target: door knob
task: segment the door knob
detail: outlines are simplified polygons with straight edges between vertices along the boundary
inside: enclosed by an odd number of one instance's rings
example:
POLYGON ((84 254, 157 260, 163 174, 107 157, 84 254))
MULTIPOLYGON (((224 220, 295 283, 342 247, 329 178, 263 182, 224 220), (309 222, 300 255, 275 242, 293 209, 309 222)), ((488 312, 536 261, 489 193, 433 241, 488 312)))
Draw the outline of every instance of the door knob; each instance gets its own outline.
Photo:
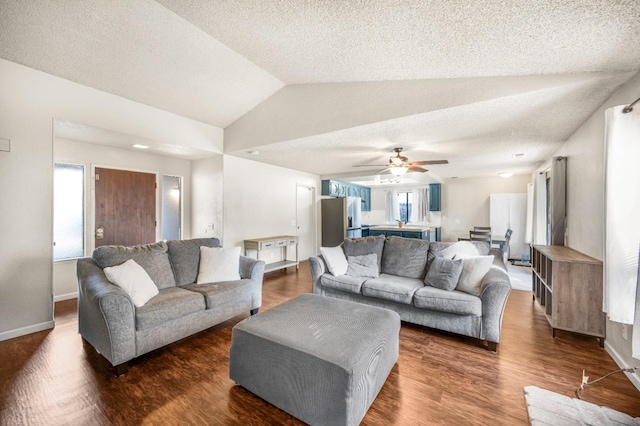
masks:
POLYGON ((95 234, 95 238, 98 240, 100 240, 104 238, 104 229, 101 225, 101 227, 96 228, 95 234))

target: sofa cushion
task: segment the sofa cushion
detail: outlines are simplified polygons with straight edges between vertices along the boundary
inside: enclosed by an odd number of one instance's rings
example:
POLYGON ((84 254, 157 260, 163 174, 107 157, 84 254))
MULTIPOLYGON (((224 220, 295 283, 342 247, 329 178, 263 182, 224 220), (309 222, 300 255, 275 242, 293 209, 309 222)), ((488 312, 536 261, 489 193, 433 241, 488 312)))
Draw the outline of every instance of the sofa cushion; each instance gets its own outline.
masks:
POLYGON ((348 238, 343 241, 343 248, 346 256, 357 256, 375 253, 377 258, 378 266, 380 270, 382 259, 383 251, 385 243, 385 235, 379 235, 377 236, 373 236, 358 238, 348 238))
POLYGON ((167 251, 169 246, 164 242, 139 245, 129 247, 113 245, 109 246, 102 246, 95 249, 93 253, 93 259, 102 269, 119 265, 130 259, 134 260, 138 264, 144 268, 159 289, 174 287, 176 283, 170 263, 167 251))
POLYGON ((414 306, 421 308, 450 313, 464 315, 482 316, 482 303, 480 298, 464 292, 456 291, 447 291, 428 286, 422 288, 417 290, 414 295, 414 306))
POLYGON ((201 284, 229 281, 235 281, 240 279, 239 268, 240 247, 225 248, 219 247, 200 247, 200 261, 199 270, 196 283, 201 284))
POLYGON ((136 330, 142 330, 164 325, 173 320, 201 311, 205 311, 205 302, 204 297, 200 294, 180 288, 172 287, 160 290, 159 294, 153 298, 142 307, 136 309, 136 330))
POLYGON ((204 284, 191 284, 183 287, 184 289, 201 294, 205 298, 206 308, 211 309, 226 303, 235 301, 242 302, 248 297, 252 297, 251 287, 252 283, 252 279, 242 279, 233 281, 204 284))
POLYGON ((425 271, 429 246, 429 241, 391 236, 386 239, 383 252, 381 272, 387 274, 395 275, 408 278, 423 279, 425 276, 425 271))
POLYGON ((347 271, 348 267, 348 263, 344 252, 341 246, 334 247, 320 247, 320 251, 324 259, 328 269, 330 273, 335 276, 339 276, 344 275, 347 271))
POLYGON ((425 278, 425 282, 426 284, 436 288, 448 291, 452 291, 457 287, 459 278, 462 271, 463 265, 462 259, 454 260, 448 259, 444 257, 436 257, 432 263, 425 278))
POLYGON ((491 268, 494 260, 494 256, 468 256, 459 254, 455 257, 462 259, 463 263, 462 273, 461 274, 456 289, 474 295, 479 296, 483 278, 491 268))
POLYGON ((128 294, 136 307, 140 307, 153 297, 157 295, 159 291, 155 284, 144 269, 133 260, 129 259, 120 265, 104 268, 105 275, 109 281, 121 288, 128 294))
POLYGON ((369 279, 364 282, 362 286, 362 294, 368 296, 406 304, 412 304, 413 296, 416 291, 424 286, 423 281, 419 279, 403 277, 385 274, 381 274, 379 278, 369 279))
POLYGON ((200 239, 180 240, 171 240, 167 242, 169 256, 175 277, 176 285, 181 286, 187 284, 195 283, 199 269, 200 255, 200 247, 220 247, 220 241, 216 238, 198 238, 200 239))
POLYGON ((379 268, 376 254, 374 253, 358 256, 347 256, 348 266, 346 274, 351 276, 376 278, 379 277, 379 268))

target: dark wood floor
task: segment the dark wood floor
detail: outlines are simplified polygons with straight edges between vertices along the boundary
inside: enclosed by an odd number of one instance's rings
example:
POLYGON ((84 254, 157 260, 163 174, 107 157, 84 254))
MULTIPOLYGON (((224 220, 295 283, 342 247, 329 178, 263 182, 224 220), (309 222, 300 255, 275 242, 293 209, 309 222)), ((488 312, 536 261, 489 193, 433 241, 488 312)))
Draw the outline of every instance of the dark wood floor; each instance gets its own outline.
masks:
MULTIPOLYGON (((56 329, 0 342, 0 425, 13 425, 196 424, 249 425, 299 424, 297 420, 234 384, 228 377, 228 358, 232 326, 244 317, 239 317, 134 360, 126 376, 114 377, 108 363, 78 336, 75 300, 56 303, 56 329)), ((484 350, 478 341, 403 323, 400 338, 400 356, 387 381, 362 422, 366 425, 416 425, 433 424, 528 425, 522 387, 533 385, 573 397, 584 369, 592 379, 619 368, 593 338, 560 332, 555 340, 542 312, 532 301, 531 292, 513 291, 509 298, 503 323, 503 341, 497 354, 484 350)), ((620 372, 584 390, 583 399, 640 417, 640 393, 620 372)), ((275 272, 265 276, 262 309, 270 308, 311 289, 308 265, 303 264, 299 271, 275 272)))

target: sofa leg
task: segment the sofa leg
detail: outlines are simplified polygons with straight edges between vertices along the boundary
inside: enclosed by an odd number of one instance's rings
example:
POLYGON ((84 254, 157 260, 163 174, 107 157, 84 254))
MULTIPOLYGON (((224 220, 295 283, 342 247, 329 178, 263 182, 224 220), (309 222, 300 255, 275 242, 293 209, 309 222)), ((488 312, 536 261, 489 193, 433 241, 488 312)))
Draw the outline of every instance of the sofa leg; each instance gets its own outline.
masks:
POLYGON ((128 362, 125 362, 114 367, 115 375, 118 377, 123 375, 127 373, 128 369, 128 362))
POLYGON ((250 311, 250 315, 252 316, 257 314, 259 309, 260 308, 256 308, 251 310, 250 311))
POLYGON ((497 352, 498 344, 499 343, 487 341, 487 350, 494 352, 497 352))

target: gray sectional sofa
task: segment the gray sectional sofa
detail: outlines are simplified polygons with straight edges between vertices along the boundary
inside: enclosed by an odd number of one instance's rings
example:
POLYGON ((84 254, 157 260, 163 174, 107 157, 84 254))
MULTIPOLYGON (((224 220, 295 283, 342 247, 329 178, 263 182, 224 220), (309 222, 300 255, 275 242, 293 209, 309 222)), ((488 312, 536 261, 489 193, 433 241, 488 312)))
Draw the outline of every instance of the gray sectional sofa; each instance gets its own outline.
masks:
POLYGON ((115 367, 117 376, 124 373, 131 359, 208 328, 241 314, 255 314, 261 305, 264 262, 240 256, 239 267, 240 280, 227 282, 195 284, 199 269, 200 247, 221 247, 217 238, 171 241, 130 247, 116 246, 105 246, 95 249, 92 258, 79 259, 77 265, 78 289, 78 317, 80 334, 87 341, 115 367), (141 307, 136 307, 127 292, 110 282, 106 277, 103 268, 121 264, 130 258, 143 267, 160 291, 141 307))
POLYGON ((467 242, 466 249, 472 244, 477 250, 477 255, 495 255, 490 268, 481 279, 475 295, 458 289, 448 290, 425 284, 425 278, 436 257, 453 257, 452 252, 462 246, 452 246, 457 243, 433 242, 395 237, 378 236, 345 240, 342 245, 346 257, 376 254, 380 273, 378 278, 349 275, 332 275, 323 256, 309 258, 313 285, 313 293, 390 309, 398 313, 403 321, 479 339, 486 341, 489 350, 496 351, 501 338, 501 327, 504 308, 512 286, 498 251, 491 250, 487 242, 467 242))

